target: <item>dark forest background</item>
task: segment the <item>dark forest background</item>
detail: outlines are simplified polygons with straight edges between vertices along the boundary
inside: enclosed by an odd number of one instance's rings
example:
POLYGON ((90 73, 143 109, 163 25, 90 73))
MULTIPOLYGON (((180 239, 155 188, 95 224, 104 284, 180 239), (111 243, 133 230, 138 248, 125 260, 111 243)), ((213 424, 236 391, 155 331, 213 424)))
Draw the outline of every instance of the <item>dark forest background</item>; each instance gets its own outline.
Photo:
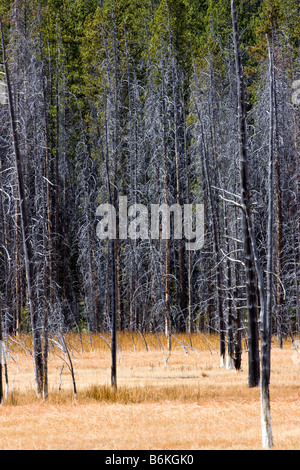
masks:
MULTIPOLYGON (((32 253, 32 296, 35 312, 35 325, 45 336, 58 331, 111 331, 111 309, 116 308, 118 330, 194 332, 203 331, 226 335, 229 355, 237 360, 242 338, 248 335, 240 201, 239 146, 237 110, 237 91, 230 5, 229 0, 105 0, 101 1, 67 0, 1 0, 0 7, 27 206, 27 234, 32 253), (98 204, 109 202, 117 203, 119 196, 128 196, 128 204, 205 204, 205 245, 201 251, 186 251, 184 240, 134 240, 100 241, 96 235, 98 204)), ((268 167, 270 136, 270 103, 267 34, 274 59, 274 197, 272 310, 273 330, 281 343, 287 335, 297 336, 300 325, 299 265, 300 241, 299 105, 295 104, 293 84, 300 79, 300 2, 296 0, 239 0, 237 4, 246 87, 249 179, 253 223, 264 273, 267 267, 268 167)), ((10 334, 31 331, 33 323, 28 304, 28 287, 9 106, 7 102, 0 104, 0 303, 3 333, 10 334)), ((2 64, 0 79, 5 82, 4 68, 2 64)), ((259 292, 257 288, 257 303, 259 311, 259 292)))

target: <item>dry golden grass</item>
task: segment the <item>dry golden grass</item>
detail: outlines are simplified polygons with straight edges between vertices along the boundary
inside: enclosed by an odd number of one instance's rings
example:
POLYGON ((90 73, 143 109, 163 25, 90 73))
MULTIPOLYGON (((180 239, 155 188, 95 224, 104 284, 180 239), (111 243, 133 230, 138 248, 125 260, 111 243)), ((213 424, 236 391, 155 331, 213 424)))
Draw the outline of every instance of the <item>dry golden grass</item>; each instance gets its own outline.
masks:
MULTIPOLYGON (((0 408, 0 449, 110 449, 115 450, 132 449, 261 449, 260 414, 260 389, 249 389, 247 383, 247 353, 243 354, 243 370, 239 373, 221 368, 218 353, 218 338, 193 335, 190 341, 186 335, 178 335, 172 342, 172 351, 169 358, 165 338, 152 335, 141 336, 128 334, 119 334, 118 375, 118 392, 113 394, 110 388, 110 352, 107 340, 97 335, 90 339, 86 334, 80 339, 78 335, 69 335, 67 340, 72 356, 78 393, 77 400, 73 397, 71 376, 66 366, 61 374, 62 360, 58 349, 53 350, 49 358, 49 377, 50 393, 47 401, 43 402, 35 396, 32 361, 30 356, 14 343, 8 363, 10 390, 5 405, 0 408)), ((282 351, 274 341, 272 355, 271 410, 275 449, 300 449, 300 408, 299 403, 300 361, 290 342, 286 342, 282 351)))

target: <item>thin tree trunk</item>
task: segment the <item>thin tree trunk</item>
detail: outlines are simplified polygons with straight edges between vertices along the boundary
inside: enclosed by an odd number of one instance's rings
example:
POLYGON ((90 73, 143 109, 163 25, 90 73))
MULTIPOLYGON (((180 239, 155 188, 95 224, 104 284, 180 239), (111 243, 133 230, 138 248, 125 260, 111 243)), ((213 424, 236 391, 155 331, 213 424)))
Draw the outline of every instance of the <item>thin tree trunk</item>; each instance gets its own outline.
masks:
MULTIPOLYGON (((179 274, 179 294, 180 316, 178 324, 179 331, 183 332, 186 328, 185 316, 188 304, 187 289, 186 274, 184 240, 178 240, 178 252, 179 274)), ((179 138, 178 107, 177 86, 175 78, 175 63, 173 66, 173 84, 174 128, 175 163, 176 169, 176 198, 178 206, 182 206, 182 191, 180 179, 181 165, 180 159, 179 138)))
POLYGON ((270 45, 268 40, 268 47, 270 67, 269 75, 270 77, 270 130, 269 153, 268 197, 269 195, 268 213, 267 268, 267 285, 266 308, 262 311, 261 320, 261 414, 262 436, 262 443, 264 448, 271 448, 273 445, 273 440, 271 424, 270 401, 270 395, 269 390, 271 367, 271 337, 272 299, 273 277, 273 207, 274 155, 274 95, 273 60, 270 45))
POLYGON ((2 324, 2 308, 1 295, 0 297, 0 406, 3 402, 3 389, 2 370, 2 364, 4 364, 4 359, 3 361, 4 356, 3 343, 2 324))
MULTIPOLYGON (((275 163, 275 177, 276 199, 276 228, 277 232, 276 235, 277 257, 277 278, 276 301, 276 312, 278 333, 281 349, 283 346, 283 334, 282 330, 283 322, 283 303, 284 297, 281 283, 282 273, 283 243, 283 223, 282 200, 282 192, 280 170, 281 172, 281 161, 279 147, 278 117, 277 114, 277 98, 275 77, 274 75, 273 92, 272 98, 274 107, 272 119, 276 140, 276 155, 274 165, 275 163)), ((274 73, 274 63, 273 65, 273 75, 274 73)))
POLYGON ((40 79, 42 83, 43 101, 43 111, 45 140, 45 156, 44 171, 46 183, 46 212, 47 216, 44 225, 44 247, 47 248, 48 254, 48 261, 45 257, 44 266, 45 273, 44 276, 44 285, 45 295, 49 295, 49 303, 47 302, 44 309, 44 317, 43 321, 44 333, 43 362, 43 397, 47 399, 48 393, 48 318, 49 314, 53 309, 53 303, 54 299, 53 290, 53 250, 52 235, 51 212, 50 164, 49 151, 49 135, 48 118, 47 101, 45 80, 44 73, 44 58, 42 45, 41 28, 41 18, 39 13, 38 19, 39 23, 39 42, 42 65, 42 71, 40 79))
POLYGON ((245 259, 246 277, 247 310, 248 318, 248 343, 249 383, 249 387, 255 387, 259 385, 260 375, 258 327, 257 316, 256 279, 255 280, 254 259, 251 247, 251 216, 249 190, 248 175, 247 135, 246 122, 245 92, 244 87, 243 75, 237 17, 236 4, 235 0, 231 0, 232 20, 233 26, 237 84, 238 102, 239 135, 240 170, 241 188, 241 198, 243 210, 242 220, 243 224, 244 259, 245 259))
POLYGON ((28 300, 31 320, 33 341, 35 368, 36 389, 38 394, 42 394, 43 386, 43 363, 41 339, 38 328, 38 316, 34 301, 33 288, 33 254, 30 239, 30 228, 25 193, 23 171, 19 146, 17 126, 15 116, 11 86, 6 55, 6 50, 3 32, 2 21, 0 16, 1 38, 2 42, 3 58, 6 78, 8 99, 14 149, 18 192, 20 204, 20 218, 22 233, 26 275, 28 300))
MULTIPOLYGON (((116 270, 116 240, 112 239, 109 242, 109 248, 108 265, 110 261, 111 290, 110 302, 111 312, 111 386, 114 391, 118 390, 117 389, 117 358, 116 360, 117 352, 117 307, 116 270)), ((112 194, 110 175, 109 156, 108 149, 106 146, 106 167, 107 183, 107 187, 109 198, 109 203, 115 207, 114 203, 116 199, 115 188, 114 190, 114 194, 112 194)), ((106 126, 106 141, 108 144, 107 124, 106 126)))
MULTIPOLYGON (((235 291, 234 296, 236 300, 235 302, 235 306, 236 324, 235 328, 234 349, 234 366, 237 371, 241 370, 242 358, 242 351, 243 353, 242 344, 242 325, 241 312, 240 307, 241 309, 241 304, 239 300, 240 296, 240 291, 241 277, 239 268, 236 262, 235 265, 235 291)), ((235 207, 235 217, 236 221, 235 226, 235 236, 236 240, 234 244, 236 252, 238 248, 238 209, 239 208, 235 207)))
POLYGON ((218 233, 218 218, 216 212, 216 205, 215 196, 212 189, 211 178, 208 165, 208 152, 206 143, 205 138, 204 131, 199 112, 198 111, 199 121, 201 124, 201 134, 204 152, 202 159, 203 163, 205 177, 207 186, 208 196, 211 208, 213 231, 213 237, 214 249, 216 256, 216 278, 217 300, 217 305, 219 324, 220 345, 220 349, 221 367, 225 366, 226 349, 225 332, 225 326, 223 310, 223 302, 221 288, 221 282, 222 278, 220 258, 220 253, 218 233))
MULTIPOLYGON (((226 348, 225 331, 225 324, 223 310, 223 303, 221 287, 222 274, 221 269, 220 257, 219 240, 218 236, 219 220, 217 212, 215 196, 212 187, 211 176, 209 168, 209 154, 206 141, 201 114, 195 99, 195 106, 201 130, 201 138, 203 146, 202 164, 203 168, 203 174, 207 191, 209 203, 211 208, 212 222, 212 230, 214 251, 216 256, 216 279, 217 301, 217 307, 219 324, 220 346, 221 368, 225 365, 226 348)), ((211 317, 210 310, 210 306, 208 306, 209 312, 207 313, 209 320, 211 317)), ((209 285, 209 293, 210 291, 210 283, 209 285)), ((210 260, 208 260, 208 261, 210 265, 210 260)))
MULTIPOLYGON (((164 292, 165 296, 164 308, 165 322, 165 334, 168 339, 168 345, 169 353, 171 350, 171 322, 170 299, 170 248, 171 250, 170 241, 170 233, 166 233, 166 239, 163 245, 165 249, 165 288, 164 292)), ((162 98, 162 108, 163 130, 163 157, 164 179, 164 201, 167 206, 169 205, 168 176, 167 175, 167 145, 166 114, 165 91, 165 84, 163 79, 162 98)))
POLYGON ((233 312, 232 289, 232 281, 231 266, 229 256, 230 250, 229 229, 228 213, 228 209, 226 206, 224 209, 224 222, 225 242, 228 255, 226 260, 227 284, 227 291, 228 289, 227 298, 227 348, 226 369, 233 369, 234 365, 234 352, 233 329, 233 312))

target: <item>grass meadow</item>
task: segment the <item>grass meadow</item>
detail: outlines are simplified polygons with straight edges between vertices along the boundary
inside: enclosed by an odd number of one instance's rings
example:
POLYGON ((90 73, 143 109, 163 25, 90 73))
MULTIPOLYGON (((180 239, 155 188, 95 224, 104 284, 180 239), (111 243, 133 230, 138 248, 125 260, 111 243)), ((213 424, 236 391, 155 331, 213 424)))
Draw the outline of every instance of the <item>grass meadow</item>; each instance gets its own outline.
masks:
MULTIPOLYGON (((218 337, 195 334, 191 336, 181 335, 172 338, 172 352, 168 353, 166 340, 163 336, 120 333, 118 337, 118 392, 112 392, 110 386, 110 358, 109 337, 100 335, 68 335, 66 339, 74 369, 78 397, 74 397, 72 380, 67 358, 53 341, 49 357, 49 398, 44 401, 36 396, 30 347, 30 338, 14 338, 10 343, 7 365, 9 387, 5 403, 0 409, 0 449, 79 450, 173 450, 222 449, 251 450, 261 449, 260 412, 260 388, 249 389, 247 375, 247 351, 243 352, 242 371, 229 370, 220 367, 218 337)), ((291 341, 286 341, 282 350, 274 337, 272 346, 271 411, 275 450, 295 450, 300 448, 300 356, 293 348, 291 341)))

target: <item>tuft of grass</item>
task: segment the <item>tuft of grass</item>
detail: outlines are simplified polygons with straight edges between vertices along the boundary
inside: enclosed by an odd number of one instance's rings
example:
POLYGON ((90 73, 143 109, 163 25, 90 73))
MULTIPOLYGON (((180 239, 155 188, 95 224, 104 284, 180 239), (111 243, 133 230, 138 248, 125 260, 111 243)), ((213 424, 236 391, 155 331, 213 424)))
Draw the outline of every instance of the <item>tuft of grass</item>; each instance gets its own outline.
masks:
POLYGON ((123 386, 124 387, 119 387, 117 391, 113 390, 110 386, 106 385, 102 386, 93 385, 88 387, 85 391, 81 393, 81 398, 93 399, 93 401, 109 403, 120 403, 124 404, 133 403, 140 403, 145 401, 145 395, 142 388, 134 387, 136 388, 130 388, 123 386))
POLYGON ((186 386, 154 386, 134 387, 120 386, 115 392, 111 387, 107 385, 102 386, 92 385, 80 394, 79 400, 84 400, 85 398, 89 400, 106 403, 132 404, 143 403, 159 403, 163 401, 176 401, 191 402, 199 400, 202 394, 199 387, 195 388, 196 389, 186 386))
POLYGON ((14 391, 15 392, 10 393, 7 398, 6 400, 6 404, 8 404, 12 406, 18 406, 19 402, 19 393, 14 391))

